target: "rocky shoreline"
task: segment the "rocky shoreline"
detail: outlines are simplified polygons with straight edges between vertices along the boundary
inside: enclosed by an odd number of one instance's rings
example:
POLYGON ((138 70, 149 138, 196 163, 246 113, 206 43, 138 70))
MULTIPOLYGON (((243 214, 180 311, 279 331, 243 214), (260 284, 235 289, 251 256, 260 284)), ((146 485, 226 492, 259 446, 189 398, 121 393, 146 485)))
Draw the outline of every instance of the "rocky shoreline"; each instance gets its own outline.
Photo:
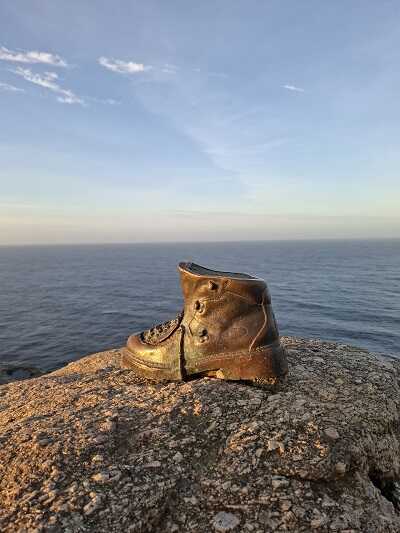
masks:
POLYGON ((88 356, 48 375, 0 385, 0 530, 6 532, 62 531, 71 533, 88 531, 127 532, 297 531, 356 532, 400 532, 400 513, 398 493, 400 437, 399 413, 400 399, 400 360, 376 356, 358 348, 317 340, 282 338, 288 350, 290 374, 286 382, 275 385, 256 385, 205 378, 183 383, 155 384, 119 367, 119 349, 88 356))
POLYGON ((40 376, 45 373, 36 367, 21 365, 6 365, 0 363, 0 386, 10 382, 22 380, 40 376))

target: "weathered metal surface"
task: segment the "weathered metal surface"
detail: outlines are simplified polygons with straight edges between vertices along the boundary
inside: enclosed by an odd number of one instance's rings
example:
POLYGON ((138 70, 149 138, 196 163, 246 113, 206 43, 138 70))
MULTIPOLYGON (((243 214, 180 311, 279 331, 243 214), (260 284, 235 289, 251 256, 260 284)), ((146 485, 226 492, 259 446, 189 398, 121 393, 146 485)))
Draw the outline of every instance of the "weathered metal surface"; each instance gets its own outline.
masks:
POLYGON ((230 380, 276 379, 287 374, 287 362, 285 352, 280 343, 278 330, 271 304, 271 298, 265 281, 247 274, 215 271, 192 263, 180 263, 179 268, 184 299, 184 310, 177 318, 143 332, 130 336, 123 354, 123 364, 145 377, 156 380, 182 380, 191 376, 213 376, 230 380))

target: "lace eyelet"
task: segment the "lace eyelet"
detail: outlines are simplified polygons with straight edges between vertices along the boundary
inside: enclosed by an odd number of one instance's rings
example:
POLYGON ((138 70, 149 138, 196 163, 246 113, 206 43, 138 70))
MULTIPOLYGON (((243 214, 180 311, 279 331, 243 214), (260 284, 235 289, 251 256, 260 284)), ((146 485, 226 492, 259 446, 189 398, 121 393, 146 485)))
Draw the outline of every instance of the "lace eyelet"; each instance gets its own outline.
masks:
POLYGON ((204 312, 204 303, 203 303, 198 300, 196 300, 194 304, 194 310, 201 314, 202 313, 204 312))
POLYGON ((203 343, 209 339, 208 332, 206 329, 203 329, 198 332, 199 342, 203 343))

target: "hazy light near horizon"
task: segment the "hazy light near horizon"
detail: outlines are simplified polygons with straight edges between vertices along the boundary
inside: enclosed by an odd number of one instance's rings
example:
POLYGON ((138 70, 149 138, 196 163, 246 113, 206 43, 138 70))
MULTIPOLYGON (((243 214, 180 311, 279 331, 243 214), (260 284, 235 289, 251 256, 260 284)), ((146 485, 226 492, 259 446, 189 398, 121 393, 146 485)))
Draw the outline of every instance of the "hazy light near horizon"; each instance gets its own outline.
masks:
POLYGON ((162 214, 153 213, 136 215, 112 216, 112 225, 103 215, 70 217, 54 214, 52 215, 32 217, 20 217, 18 225, 13 217, 0 217, 0 245, 57 244, 144 242, 230 241, 253 240, 278 240, 372 238, 396 238, 400 236, 400 217, 362 217, 340 216, 336 217, 316 216, 282 216, 224 214, 204 215, 200 213, 162 214))

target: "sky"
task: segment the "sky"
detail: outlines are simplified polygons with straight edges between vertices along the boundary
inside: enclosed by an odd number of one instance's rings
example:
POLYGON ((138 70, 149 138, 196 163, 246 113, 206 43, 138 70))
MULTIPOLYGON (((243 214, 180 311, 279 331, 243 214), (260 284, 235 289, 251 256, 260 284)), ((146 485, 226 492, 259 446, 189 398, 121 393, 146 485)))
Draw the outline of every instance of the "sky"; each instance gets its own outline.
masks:
POLYGON ((212 1, 164 0, 96 0, 16 0, 0 2, 0 245, 27 244, 344 238, 400 238, 400 3, 396 0, 338 0, 329 3, 318 0, 216 0, 212 1))

